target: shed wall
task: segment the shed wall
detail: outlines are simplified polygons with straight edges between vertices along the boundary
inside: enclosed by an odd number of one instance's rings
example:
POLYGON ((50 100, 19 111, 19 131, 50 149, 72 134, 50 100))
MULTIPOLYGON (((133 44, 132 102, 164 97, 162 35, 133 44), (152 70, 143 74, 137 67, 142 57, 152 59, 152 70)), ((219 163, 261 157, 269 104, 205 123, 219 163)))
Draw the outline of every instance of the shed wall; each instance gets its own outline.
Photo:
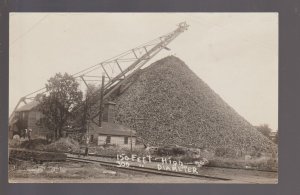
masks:
POLYGON ((34 138, 47 137, 45 136, 51 132, 45 127, 38 125, 37 123, 42 116, 43 116, 41 112, 33 110, 28 113, 28 128, 32 129, 32 138, 34 138))
MULTIPOLYGON (((131 145, 131 139, 129 136, 128 138, 128 142, 126 145, 124 142, 126 136, 109 136, 111 137, 110 144, 114 144, 122 147, 130 147, 131 145)), ((106 144, 106 140, 108 135, 99 135, 98 138, 98 145, 102 145, 106 144)), ((133 147, 136 143, 136 137, 132 137, 132 143, 133 147)))

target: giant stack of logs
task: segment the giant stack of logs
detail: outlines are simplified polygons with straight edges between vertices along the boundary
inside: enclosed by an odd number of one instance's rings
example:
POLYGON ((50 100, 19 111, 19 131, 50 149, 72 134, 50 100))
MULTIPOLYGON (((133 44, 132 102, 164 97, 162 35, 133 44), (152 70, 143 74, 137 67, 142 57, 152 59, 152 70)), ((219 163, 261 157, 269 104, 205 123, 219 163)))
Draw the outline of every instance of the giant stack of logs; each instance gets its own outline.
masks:
POLYGON ((188 68, 183 61, 173 56, 169 56, 152 64, 141 72, 130 87, 120 95, 115 97, 113 101, 116 103, 115 112, 115 122, 126 125, 136 130, 138 135, 147 145, 156 146, 175 144, 183 146, 209 149, 226 148, 231 148, 238 152, 244 153, 249 151, 262 152, 269 152, 275 148, 275 145, 258 131, 232 108, 202 80, 188 68))

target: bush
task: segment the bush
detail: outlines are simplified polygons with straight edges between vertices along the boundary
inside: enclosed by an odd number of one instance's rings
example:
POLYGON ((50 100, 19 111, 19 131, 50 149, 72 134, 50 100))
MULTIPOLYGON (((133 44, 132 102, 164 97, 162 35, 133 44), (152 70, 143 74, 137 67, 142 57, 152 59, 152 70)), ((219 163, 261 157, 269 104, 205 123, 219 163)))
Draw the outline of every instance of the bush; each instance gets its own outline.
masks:
POLYGON ((163 156, 176 156, 183 155, 187 154, 187 148, 182 147, 178 146, 163 146, 165 147, 160 147, 158 148, 156 153, 158 154, 156 155, 163 156))
POLYGON ((12 148, 16 148, 20 147, 21 143, 22 142, 18 139, 9 139, 8 144, 8 146, 12 148))
POLYGON ((80 146, 78 142, 70 138, 60 138, 60 139, 50 144, 42 146, 39 149, 47 151, 58 152, 73 152, 75 153, 80 152, 80 146))
POLYGON ((40 147, 44 147, 43 146, 48 144, 47 140, 43 139, 33 139, 35 140, 30 140, 29 142, 29 140, 22 142, 20 146, 22 148, 35 150, 33 149, 39 149, 40 147))
POLYGON ((96 149, 96 153, 99 155, 111 156, 116 157, 118 153, 118 155, 124 154, 128 156, 131 156, 129 155, 134 154, 142 156, 144 155, 145 156, 149 154, 150 154, 149 151, 144 150, 146 149, 138 148, 133 148, 131 153, 131 151, 130 148, 123 148, 118 146, 114 146, 106 148, 99 146, 94 149, 96 149))

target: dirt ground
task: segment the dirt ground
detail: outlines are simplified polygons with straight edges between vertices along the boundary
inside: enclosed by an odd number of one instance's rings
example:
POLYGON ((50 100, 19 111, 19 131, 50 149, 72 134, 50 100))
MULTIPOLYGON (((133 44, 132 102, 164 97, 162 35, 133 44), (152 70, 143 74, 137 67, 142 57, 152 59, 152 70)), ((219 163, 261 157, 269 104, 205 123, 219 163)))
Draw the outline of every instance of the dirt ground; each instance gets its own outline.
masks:
POLYGON ((187 178, 181 177, 161 176, 150 174, 146 174, 129 171, 103 167, 98 164, 92 164, 68 162, 51 162, 40 164, 36 164, 32 162, 24 161, 14 164, 9 164, 9 182, 12 183, 245 183, 276 184, 278 181, 278 174, 273 172, 267 172, 244 170, 203 167, 199 170, 199 174, 203 175, 229 178, 232 180, 226 181, 203 178, 187 178))
POLYGON ((205 183, 231 183, 233 184, 237 182, 231 181, 225 181, 227 182, 221 181, 216 181, 203 179, 199 179, 185 178, 178 177, 158 176, 147 176, 145 177, 133 177, 129 179, 127 178, 117 178, 111 179, 103 178, 99 178, 77 179, 59 179, 44 178, 40 179, 34 178, 13 178, 9 180, 9 183, 153 183, 205 183))
POLYGON ((205 183, 209 181, 205 179, 201 180, 197 179, 185 178, 177 177, 159 176, 151 174, 144 174, 125 170, 123 171, 111 169, 108 169, 99 165, 92 164, 78 163, 67 162, 57 163, 45 163, 40 165, 29 162, 22 162, 16 168, 10 165, 9 178, 9 183, 205 183))

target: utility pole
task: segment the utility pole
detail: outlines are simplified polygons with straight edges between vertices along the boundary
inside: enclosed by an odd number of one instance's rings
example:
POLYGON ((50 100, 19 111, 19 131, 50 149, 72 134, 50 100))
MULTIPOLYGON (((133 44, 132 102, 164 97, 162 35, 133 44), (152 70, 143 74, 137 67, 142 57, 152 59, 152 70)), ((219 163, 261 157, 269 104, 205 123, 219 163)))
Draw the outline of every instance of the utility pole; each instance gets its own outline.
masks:
POLYGON ((84 117, 86 129, 86 143, 85 156, 88 156, 89 144, 89 101, 88 94, 89 96, 88 92, 89 90, 87 89, 86 95, 86 99, 84 113, 84 117))
POLYGON ((105 77, 106 76, 102 75, 102 80, 100 94, 100 101, 99 110, 100 108, 99 113, 99 127, 103 126, 102 125, 103 108, 103 105, 104 101, 103 103, 104 89, 104 85, 105 77))

